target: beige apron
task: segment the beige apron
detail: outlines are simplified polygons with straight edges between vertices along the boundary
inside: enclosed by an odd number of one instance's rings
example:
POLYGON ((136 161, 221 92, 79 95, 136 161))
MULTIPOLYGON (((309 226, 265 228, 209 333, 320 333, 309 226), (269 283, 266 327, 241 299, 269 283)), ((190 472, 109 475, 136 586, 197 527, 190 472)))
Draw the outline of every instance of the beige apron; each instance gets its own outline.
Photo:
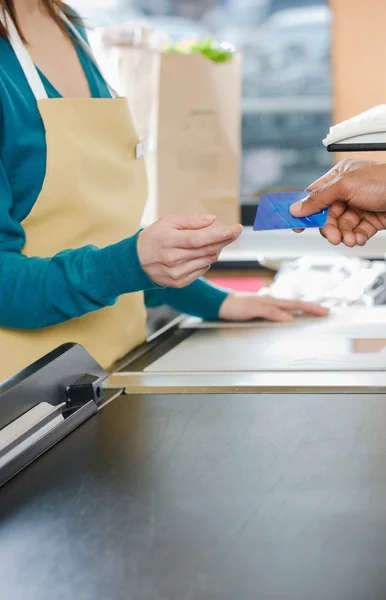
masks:
MULTIPOLYGON (((36 69, 14 26, 7 18, 11 43, 36 98, 45 129, 47 144, 47 158, 46 175, 41 192, 31 212, 22 224, 26 234, 26 243, 22 252, 29 257, 49 257, 64 250, 78 248, 90 244, 102 248, 133 235, 139 229, 147 195, 146 175, 144 157, 135 158, 141 146, 125 99, 49 99, 36 69)), ((75 342, 83 345, 105 369, 109 369, 116 361, 146 339, 146 313, 142 292, 120 296, 116 304, 62 324, 35 331, 12 330, 0 327, 0 382, 4 380, 64 343, 75 342)))

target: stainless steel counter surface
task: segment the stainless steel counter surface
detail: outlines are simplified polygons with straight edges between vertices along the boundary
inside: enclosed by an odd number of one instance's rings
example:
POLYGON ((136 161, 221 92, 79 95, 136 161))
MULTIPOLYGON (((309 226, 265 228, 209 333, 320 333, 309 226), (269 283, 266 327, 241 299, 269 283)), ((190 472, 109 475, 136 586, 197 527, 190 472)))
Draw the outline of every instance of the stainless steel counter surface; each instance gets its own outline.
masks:
POLYGON ((193 322, 192 328, 199 327, 194 333, 147 367, 147 372, 183 372, 244 371, 248 372, 289 370, 294 371, 381 371, 386 369, 386 307, 362 308, 349 307, 335 311, 325 318, 299 317, 288 323, 271 323, 264 321, 247 324, 229 324, 225 323, 209 324, 193 322))
POLYGON ((181 322, 179 327, 154 348, 129 364, 109 379, 109 386, 122 387, 136 393, 189 393, 280 392, 290 391, 301 392, 379 392, 386 389, 386 307, 377 307, 369 309, 352 307, 334 312, 327 318, 299 317, 289 324, 258 322, 246 324, 203 323, 195 319, 187 319, 181 322))

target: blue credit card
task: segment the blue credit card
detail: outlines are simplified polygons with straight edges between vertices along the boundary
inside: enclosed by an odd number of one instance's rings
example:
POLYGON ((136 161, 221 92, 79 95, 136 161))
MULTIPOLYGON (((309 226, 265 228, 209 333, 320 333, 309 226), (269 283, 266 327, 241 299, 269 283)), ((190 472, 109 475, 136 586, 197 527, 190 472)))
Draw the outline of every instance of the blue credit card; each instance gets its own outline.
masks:
POLYGON ((292 216, 289 210, 291 205, 300 200, 304 200, 310 193, 303 191, 301 192, 290 192, 266 194, 262 195, 260 199, 253 229, 255 231, 286 229, 320 228, 326 224, 328 209, 313 215, 307 217, 299 218, 292 216))

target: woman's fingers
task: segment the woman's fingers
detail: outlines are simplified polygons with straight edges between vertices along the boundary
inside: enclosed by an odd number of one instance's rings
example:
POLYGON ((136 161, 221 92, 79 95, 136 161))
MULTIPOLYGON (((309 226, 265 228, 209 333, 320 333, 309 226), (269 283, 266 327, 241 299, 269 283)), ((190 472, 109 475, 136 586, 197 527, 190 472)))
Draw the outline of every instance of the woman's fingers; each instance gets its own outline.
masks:
POLYGON ((182 262, 170 269, 169 275, 172 280, 177 283, 182 283, 194 273, 198 271, 202 271, 206 272, 210 267, 217 259, 216 254, 211 256, 205 257, 193 260, 186 262, 182 262))
POLYGON ((293 320, 293 315, 288 311, 271 302, 260 302, 256 308, 256 314, 251 313, 248 319, 261 318, 275 322, 284 322, 293 320))
POLYGON ((175 249, 173 254, 175 263, 185 262, 200 258, 203 258, 216 255, 217 260, 223 249, 227 246, 229 242, 227 241, 216 244, 211 244, 195 250, 181 249, 179 248, 175 249))
POLYGON ((192 272, 187 276, 183 279, 182 279, 180 284, 179 287, 185 287, 189 285, 207 273, 210 268, 210 266, 209 266, 197 270, 192 272))
POLYGON ((161 286, 179 288, 184 286, 187 278, 192 281, 191 274, 195 272, 206 272, 212 263, 216 261, 222 249, 228 244, 232 243, 242 232, 242 225, 212 227, 215 217, 211 215, 178 215, 162 218, 140 232, 137 239, 137 252, 141 266, 152 281, 161 286))
POLYGON ((328 309, 317 304, 309 302, 304 302, 300 300, 294 299, 279 299, 268 297, 261 296, 261 300, 267 304, 275 306, 280 309, 292 312, 297 312, 299 311, 317 316, 324 316, 328 314, 328 309))
POLYGON ((167 226, 177 230, 198 230, 209 227, 215 222, 217 216, 210 214, 179 214, 181 215, 176 215, 164 217, 159 222, 164 222, 167 226))
POLYGON ((229 244, 236 240, 240 235, 242 231, 242 225, 236 225, 229 227, 215 227, 207 229, 203 229, 194 231, 188 230, 175 232, 177 237, 170 240, 171 245, 178 248, 192 250, 197 250, 210 245, 222 243, 229 244))

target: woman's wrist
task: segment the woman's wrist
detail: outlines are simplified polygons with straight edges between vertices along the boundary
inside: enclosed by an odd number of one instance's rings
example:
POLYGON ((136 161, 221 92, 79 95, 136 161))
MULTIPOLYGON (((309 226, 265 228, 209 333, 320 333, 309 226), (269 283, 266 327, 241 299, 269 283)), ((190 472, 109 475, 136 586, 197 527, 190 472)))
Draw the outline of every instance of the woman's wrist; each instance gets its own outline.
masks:
POLYGON ((96 249, 95 253, 90 253, 88 269, 90 275, 93 279, 93 287, 98 289, 101 295, 107 298, 116 298, 122 294, 131 293, 148 289, 157 289, 158 287, 148 276, 143 269, 140 263, 137 251, 137 239, 139 232, 136 234, 117 243, 101 249, 96 249))
POLYGON ((202 278, 200 278, 185 288, 180 289, 166 288, 159 292, 162 296, 162 303, 169 306, 178 312, 201 318, 207 321, 218 321, 220 310, 223 303, 229 294, 229 291, 219 288, 202 278))

